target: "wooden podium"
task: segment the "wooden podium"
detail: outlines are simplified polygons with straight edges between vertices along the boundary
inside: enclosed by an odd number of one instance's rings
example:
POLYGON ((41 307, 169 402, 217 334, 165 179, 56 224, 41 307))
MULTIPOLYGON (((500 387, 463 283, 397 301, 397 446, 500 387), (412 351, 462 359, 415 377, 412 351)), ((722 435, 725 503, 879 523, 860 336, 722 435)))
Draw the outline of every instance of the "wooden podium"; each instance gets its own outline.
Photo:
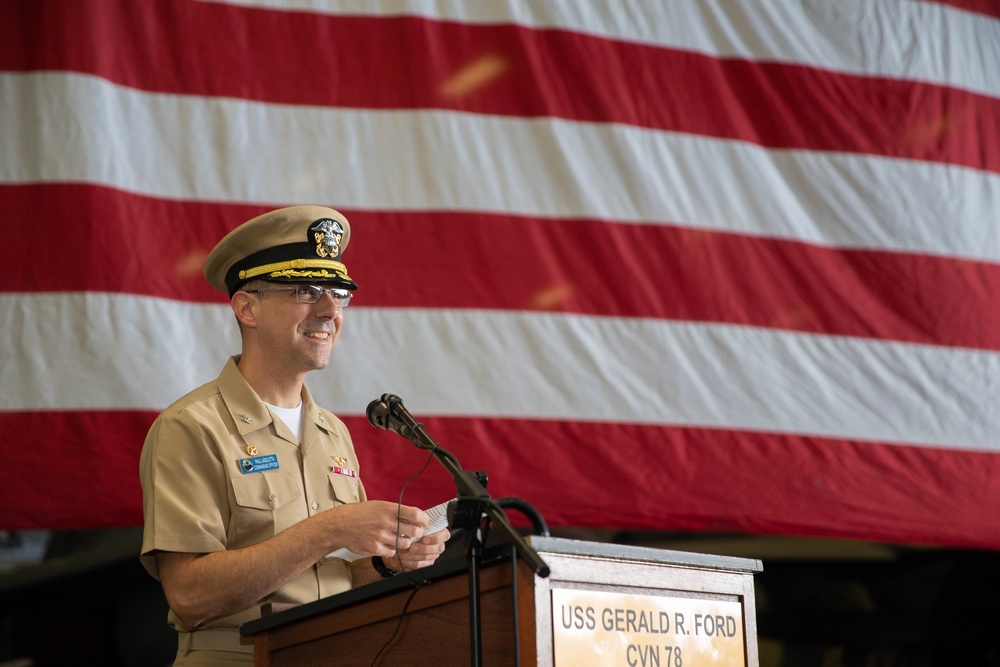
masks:
MULTIPOLYGON (((488 549, 480 570, 481 643, 484 667, 506 665, 569 667, 608 665, 634 665, 672 667, 758 667, 758 659, 753 574, 761 570, 761 561, 537 536, 526 538, 552 571, 548 578, 539 577, 521 561, 513 559, 508 547, 488 549)), ((369 666, 379 653, 378 665, 416 667, 470 664, 469 581, 464 557, 448 559, 412 574, 423 583, 417 587, 402 575, 256 620, 241 627, 241 634, 254 640, 255 667, 369 666)))

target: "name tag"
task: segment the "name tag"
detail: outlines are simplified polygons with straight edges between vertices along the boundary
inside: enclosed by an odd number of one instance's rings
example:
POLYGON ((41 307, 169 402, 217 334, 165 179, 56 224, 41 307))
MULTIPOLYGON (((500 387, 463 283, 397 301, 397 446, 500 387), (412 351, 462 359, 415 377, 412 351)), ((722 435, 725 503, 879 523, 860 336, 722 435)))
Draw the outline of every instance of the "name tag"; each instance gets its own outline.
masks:
POLYGON ((256 473, 279 468, 278 460, 276 455, 272 454, 238 459, 237 462, 242 474, 256 473))

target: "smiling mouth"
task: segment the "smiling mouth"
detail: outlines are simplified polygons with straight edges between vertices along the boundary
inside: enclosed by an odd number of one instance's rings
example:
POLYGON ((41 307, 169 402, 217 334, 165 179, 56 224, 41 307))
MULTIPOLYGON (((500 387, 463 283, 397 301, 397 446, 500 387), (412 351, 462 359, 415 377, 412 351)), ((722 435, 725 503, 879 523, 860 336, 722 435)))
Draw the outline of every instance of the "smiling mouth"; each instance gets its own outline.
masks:
POLYGON ((325 340, 329 339, 330 335, 328 332, 309 332, 305 334, 308 337, 320 340, 325 340))

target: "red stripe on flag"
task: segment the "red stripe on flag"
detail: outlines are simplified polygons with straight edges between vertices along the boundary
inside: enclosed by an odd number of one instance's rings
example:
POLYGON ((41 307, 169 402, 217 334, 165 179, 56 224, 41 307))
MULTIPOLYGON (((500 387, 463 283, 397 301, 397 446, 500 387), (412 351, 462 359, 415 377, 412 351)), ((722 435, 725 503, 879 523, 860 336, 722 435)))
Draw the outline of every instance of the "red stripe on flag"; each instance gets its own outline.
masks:
POLYGON ((147 295, 204 302, 226 302, 225 296, 211 287, 204 278, 203 266, 208 253, 229 230, 272 207, 231 204, 222 205, 150 198, 98 186, 65 183, 21 185, 0 184, 0 206, 10 207, 6 215, 20 223, 9 226, 9 242, 0 245, 0 261, 19 267, 18 271, 0 272, 0 292, 96 291, 147 295))
MULTIPOLYGON (((491 475, 488 489, 493 497, 512 496, 527 499, 555 526, 583 526, 625 529, 817 535, 978 548, 1000 547, 1000 523, 993 508, 1000 499, 1000 456, 994 454, 779 434, 632 424, 420 417, 430 434, 468 469, 484 469, 491 475)), ((362 472, 390 464, 385 450, 397 438, 399 448, 413 447, 393 434, 361 435, 372 427, 362 418, 345 418, 359 446, 362 472)), ((395 469, 387 484, 380 480, 364 481, 372 497, 392 498, 417 465, 395 469)), ((419 497, 429 504, 435 497, 419 497)))
POLYGON ((154 413, 123 411, 109 412, 81 411, 77 412, 0 412, 0 448, 5 454, 4 484, 0 484, 0 529, 11 530, 39 528, 68 529, 142 525, 141 489, 138 478, 139 454, 145 434, 155 417, 154 413))
MULTIPOLYGON (((1000 313, 994 297, 1000 290, 1000 265, 916 254, 822 248, 804 243, 658 225, 640 225, 588 220, 555 220, 475 213, 435 212, 377 212, 344 210, 352 222, 352 241, 345 256, 350 273, 360 284, 356 306, 382 307, 479 308, 730 323, 794 331, 995 350, 1000 349, 1000 313)), ((96 291, 137 294, 199 302, 226 302, 226 296, 208 286, 201 271, 206 254, 229 229, 271 207, 157 200, 94 186, 62 185, 0 186, 0 207, 13 219, 33 222, 11 228, 0 250, 0 264, 23 268, 0 274, 0 292, 96 291), (65 251, 52 252, 64 242, 65 251)))
POLYGON ((955 88, 909 80, 850 75, 791 64, 750 62, 591 36, 564 30, 535 30, 513 25, 472 25, 410 17, 379 18, 261 10, 211 3, 142 3, 96 0, 67 3, 40 0, 32 3, 0 3, 0 69, 15 71, 66 70, 94 74, 124 85, 157 92, 250 99, 276 103, 376 109, 451 109, 487 114, 618 123, 743 141, 767 147, 860 153, 941 162, 1000 172, 1000 99, 955 88))
MULTIPOLYGON (((491 496, 520 496, 537 507, 551 526, 583 526, 625 529, 817 535, 971 548, 1000 548, 1000 533, 994 508, 1000 504, 1000 456, 988 453, 836 440, 803 436, 625 424, 421 417, 429 433, 467 469, 487 471, 491 496)), ((0 492, 0 529, 55 528, 140 525, 141 495, 137 476, 139 451, 154 414, 143 412, 34 412, 0 414, 7 451, 17 451, 0 492)), ((422 466, 428 455, 394 435, 373 430, 362 416, 344 418, 353 435, 361 464, 361 476, 371 498, 396 500, 404 483, 422 466)), ((406 490, 404 503, 429 507, 454 490, 448 475, 432 461, 427 472, 406 490)))
POLYGON ((926 0, 924 1, 950 6, 967 11, 977 13, 996 18, 1000 18, 1000 3, 995 0, 926 0))

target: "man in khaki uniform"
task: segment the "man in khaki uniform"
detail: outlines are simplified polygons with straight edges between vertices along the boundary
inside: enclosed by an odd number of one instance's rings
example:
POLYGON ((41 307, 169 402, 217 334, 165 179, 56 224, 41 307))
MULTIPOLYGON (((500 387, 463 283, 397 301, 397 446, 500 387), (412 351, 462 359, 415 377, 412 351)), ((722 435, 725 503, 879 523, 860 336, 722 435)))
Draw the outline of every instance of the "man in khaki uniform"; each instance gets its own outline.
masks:
POLYGON ((270 211, 243 224, 222 239, 206 260, 205 274, 210 284, 228 293, 241 332, 242 352, 230 359, 217 379, 189 393, 165 410, 150 428, 140 458, 145 524, 141 562, 162 584, 170 609, 167 621, 180 633, 176 665, 252 664, 252 645, 240 643, 238 625, 260 617, 262 603, 272 603, 279 607, 310 602, 395 573, 431 565, 443 550, 448 530, 422 537, 429 516, 418 508, 367 500, 350 434, 338 417, 316 405, 303 381, 308 372, 325 368, 344 321, 344 311, 356 287, 341 259, 350 237, 349 223, 341 213, 325 207, 301 206, 270 211), (328 555, 342 547, 365 557, 350 562, 328 555))

